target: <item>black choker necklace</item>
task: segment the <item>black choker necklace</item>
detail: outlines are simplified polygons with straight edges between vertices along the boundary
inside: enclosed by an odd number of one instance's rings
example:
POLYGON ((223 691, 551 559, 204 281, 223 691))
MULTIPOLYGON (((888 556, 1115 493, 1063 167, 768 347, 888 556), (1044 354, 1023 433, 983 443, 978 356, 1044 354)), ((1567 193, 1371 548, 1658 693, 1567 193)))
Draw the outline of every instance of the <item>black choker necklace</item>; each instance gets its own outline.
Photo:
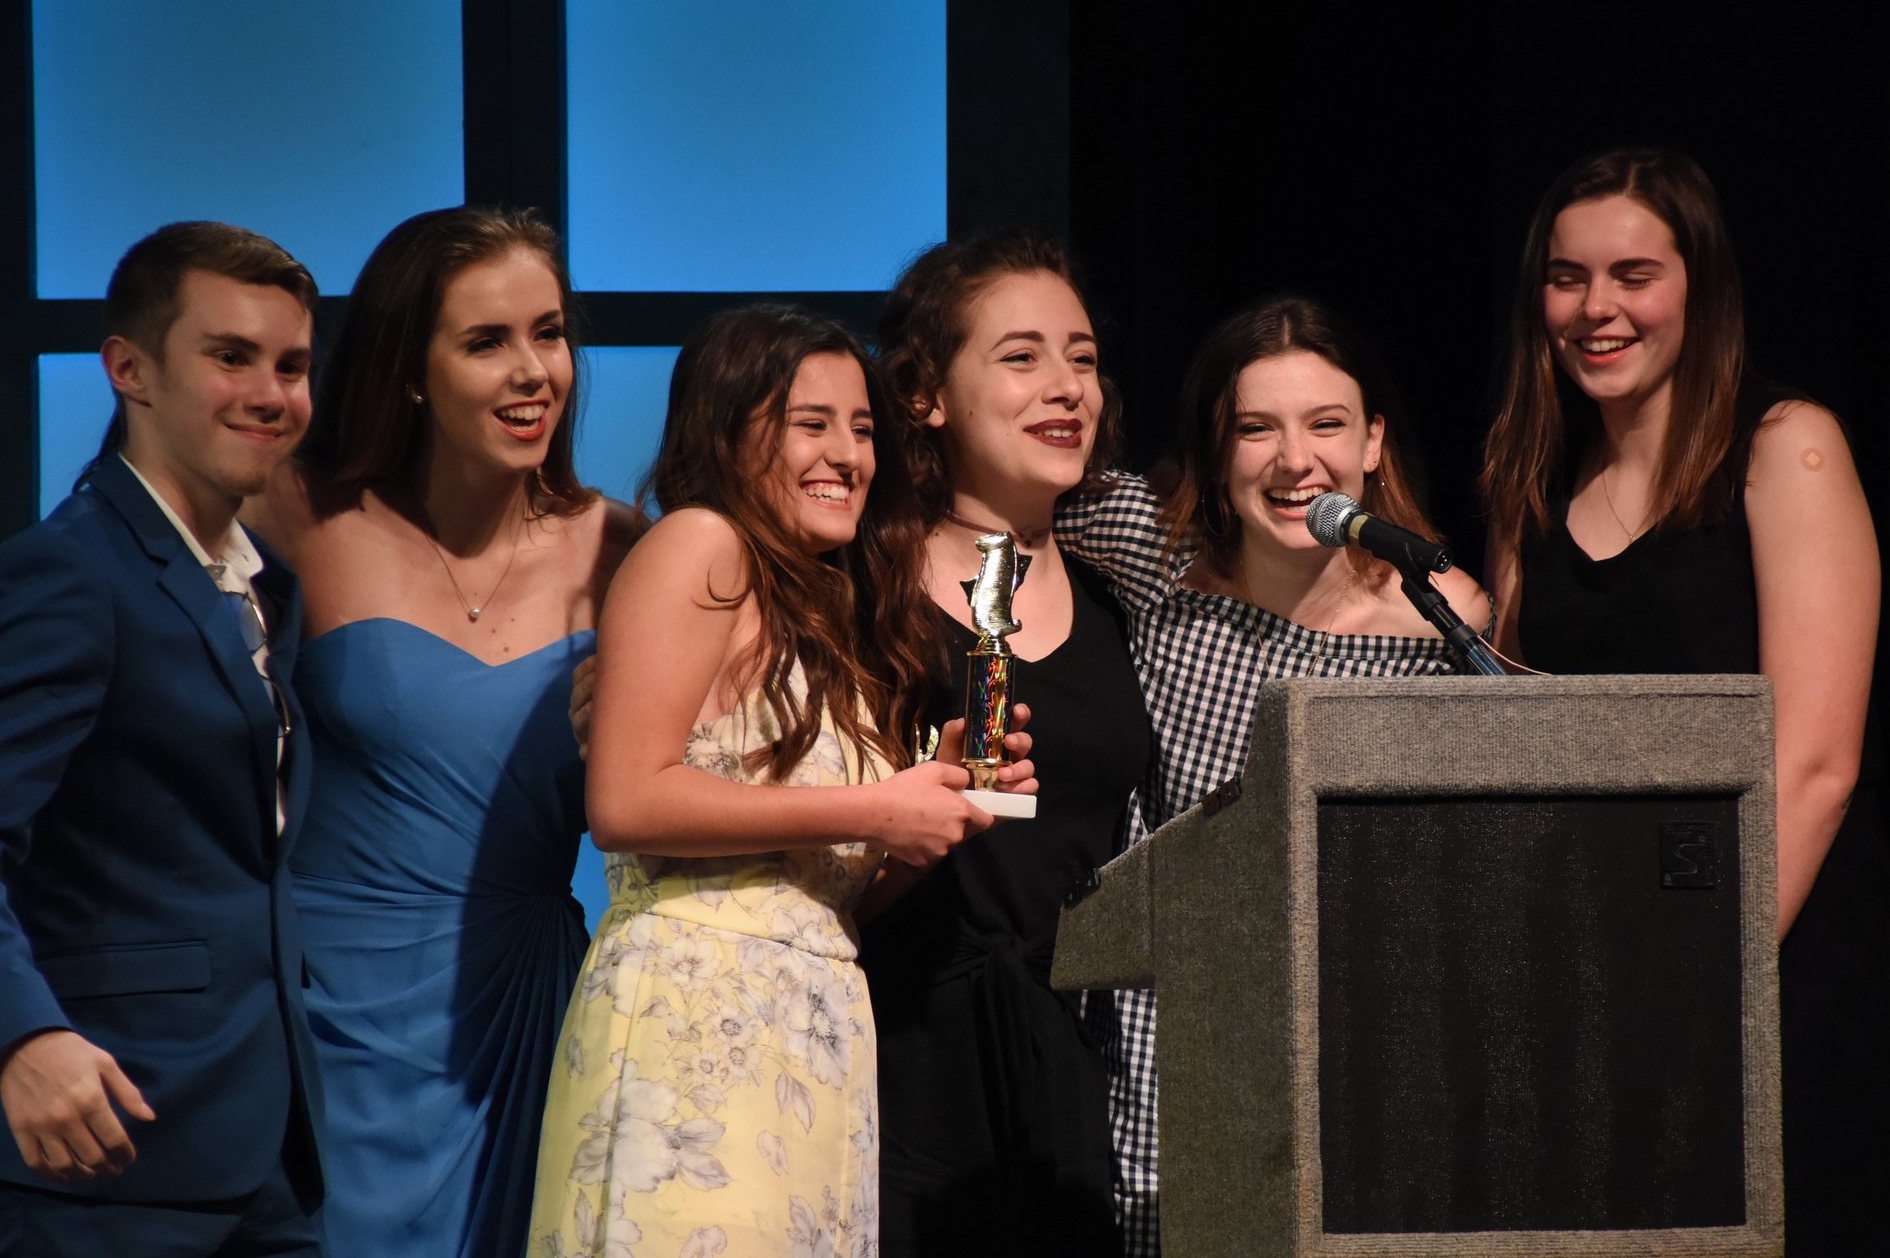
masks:
POLYGON ((993 534, 1007 534, 1017 546, 1027 549, 1040 545, 1050 534, 1052 526, 1043 526, 1035 529, 1015 530, 981 524, 961 516, 948 508, 944 514, 950 522, 980 535, 993 534))

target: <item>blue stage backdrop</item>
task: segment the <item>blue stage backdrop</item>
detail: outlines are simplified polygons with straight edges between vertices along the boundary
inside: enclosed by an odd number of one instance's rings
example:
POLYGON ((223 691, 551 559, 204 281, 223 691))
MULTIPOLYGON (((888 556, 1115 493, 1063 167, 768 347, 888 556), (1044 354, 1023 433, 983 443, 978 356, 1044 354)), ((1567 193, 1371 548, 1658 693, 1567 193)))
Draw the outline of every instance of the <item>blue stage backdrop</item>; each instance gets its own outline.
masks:
POLYGON ((917 246, 943 237, 945 227, 945 18, 943 1, 832 0, 816 5, 752 2, 689 4, 573 0, 568 6, 570 249, 575 283, 582 289, 640 291, 787 291, 884 289, 917 246))
MULTIPOLYGON (((811 7, 772 0, 566 0, 567 135, 548 130, 544 143, 567 145, 567 234, 574 280, 581 291, 629 293, 882 290, 915 251, 946 233, 945 0, 838 0, 811 7)), ((210 218, 242 223, 278 240, 309 265, 325 295, 345 294, 374 242, 404 216, 465 199, 460 0, 332 0, 320 5, 203 0, 157 5, 145 0, 33 0, 36 292, 43 298, 101 299, 113 262, 131 242, 169 220, 210 218)), ((591 345, 577 457, 585 481, 621 499, 633 496, 659 440, 674 346, 591 345)), ((39 510, 61 500, 102 436, 112 402, 94 354, 39 356, 39 510)), ((586 843, 576 886, 592 923, 605 900, 599 855, 586 843)))

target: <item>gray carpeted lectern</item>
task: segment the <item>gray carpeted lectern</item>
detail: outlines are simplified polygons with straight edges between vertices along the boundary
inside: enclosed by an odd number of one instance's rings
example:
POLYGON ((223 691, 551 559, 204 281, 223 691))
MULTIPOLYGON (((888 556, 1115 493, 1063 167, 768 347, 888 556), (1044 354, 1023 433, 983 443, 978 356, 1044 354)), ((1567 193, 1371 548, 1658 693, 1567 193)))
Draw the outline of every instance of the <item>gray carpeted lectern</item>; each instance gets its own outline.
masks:
POLYGON ((1178 1258, 1338 1255, 1780 1255, 1782 1248, 1775 918, 1775 804, 1771 692, 1763 677, 1638 677, 1293 681, 1264 686, 1256 713, 1253 751, 1243 776, 1112 863, 1062 918, 1053 977, 1058 987, 1156 987, 1163 1252, 1178 1258))

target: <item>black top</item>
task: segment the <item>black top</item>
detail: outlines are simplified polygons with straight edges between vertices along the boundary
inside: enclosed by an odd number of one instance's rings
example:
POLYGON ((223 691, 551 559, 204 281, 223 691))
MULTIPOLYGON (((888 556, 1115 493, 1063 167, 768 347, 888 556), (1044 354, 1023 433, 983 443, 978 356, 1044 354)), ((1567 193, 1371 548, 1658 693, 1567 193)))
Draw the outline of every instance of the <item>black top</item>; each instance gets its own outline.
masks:
MULTIPOLYGON (((961 844, 864 932, 862 953, 878 1031, 881 1116, 880 1241, 885 1257, 1120 1252, 1113 1219, 1106 1080, 1099 1052, 1081 1029, 1074 995, 1049 990, 1048 972, 1063 893, 1114 854, 1133 786, 1144 776, 1152 738, 1118 610, 1095 573, 1069 561, 1074 606, 1070 636, 1041 661, 1017 660, 1013 668, 1014 699, 1032 707, 1033 758, 1040 786, 1036 819, 1007 821, 961 844)), ((943 613, 950 675, 935 679, 939 691, 928 718, 936 725, 964 713, 965 659, 976 636, 943 613)))
MULTIPOLYGON (((1046 979, 1057 918, 1065 891, 1113 857, 1131 789, 1142 779, 1150 754, 1150 725, 1127 647, 1120 612, 1096 573, 1066 558, 1074 596, 1070 636, 1041 661, 1015 660, 1012 698, 1031 707, 1032 756, 1039 782, 1037 818, 1007 821, 963 843, 863 934, 869 976, 892 972, 935 972, 946 965, 954 941, 967 936, 989 943, 1024 943, 1033 969, 1046 979)), ((965 655, 976 646, 976 634, 942 612, 951 675, 934 678, 934 698, 925 720, 936 727, 965 713, 965 655)))
MULTIPOLYGON (((1807 901, 1779 953, 1788 1253, 1890 1253, 1890 1215, 1878 1201, 1890 1174, 1890 922, 1890 852, 1879 802, 1880 741, 1874 712, 1867 727, 1859 785, 1807 901)), ((1609 560, 1591 560, 1567 533, 1565 498, 1553 504, 1555 526, 1519 547, 1523 583, 1518 632, 1528 664, 1555 673, 1751 673, 1759 671, 1758 608, 1742 477, 1728 487, 1729 506, 1720 521, 1689 529, 1655 528, 1609 560)), ((1745 391, 1740 398, 1743 434, 1738 467, 1746 466, 1750 434, 1776 396, 1745 391)))
POLYGON ((1517 623, 1526 662, 1549 673, 1755 673, 1759 671, 1758 608, 1743 496, 1720 522, 1685 531, 1650 530, 1612 558, 1592 560, 1567 532, 1565 499, 1553 503, 1556 526, 1521 545, 1521 563, 1525 578, 1517 623))
MULTIPOLYGON (((1568 533, 1566 519, 1571 483, 1551 503, 1552 527, 1526 535, 1518 551, 1526 580, 1517 624, 1526 662, 1551 674, 1758 673, 1759 669, 1757 596, 1744 503, 1745 473, 1753 440, 1770 408, 1793 395, 1775 385, 1748 379, 1735 400, 1734 439, 1725 464, 1708 489, 1707 522, 1687 530, 1658 524, 1609 559, 1592 560, 1568 533)), ((1574 476, 1580 460, 1571 458, 1565 475, 1574 476)))

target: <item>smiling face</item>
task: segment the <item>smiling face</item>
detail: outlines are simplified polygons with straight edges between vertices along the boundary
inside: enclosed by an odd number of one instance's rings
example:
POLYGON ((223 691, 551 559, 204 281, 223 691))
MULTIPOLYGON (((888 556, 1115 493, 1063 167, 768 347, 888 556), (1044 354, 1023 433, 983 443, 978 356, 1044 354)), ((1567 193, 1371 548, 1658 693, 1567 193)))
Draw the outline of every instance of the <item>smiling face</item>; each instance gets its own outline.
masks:
POLYGON ((426 378, 421 390, 432 419, 436 449, 448 449, 470 462, 521 472, 535 470, 544 460, 552 436, 560 421, 573 376, 572 356, 565 336, 562 296, 556 276, 542 255, 521 247, 501 256, 465 266, 446 282, 434 333, 427 347, 426 378))
POLYGON ((1367 475, 1379 467, 1384 419, 1367 413, 1358 381, 1316 353, 1298 350, 1250 362, 1238 376, 1231 448, 1226 463, 1225 492, 1241 523, 1243 544, 1281 547, 1293 550, 1323 550, 1305 524, 1308 505, 1318 494, 1336 490, 1361 500, 1367 475))
POLYGON ((965 343, 953 360, 928 423, 940 427, 955 496, 963 505, 1001 519, 1030 523, 1047 516, 1055 497, 1082 482, 1104 399, 1097 371, 1096 341, 1087 312, 1068 282, 1048 272, 1004 275, 990 284, 971 306, 965 343))
POLYGON ((1643 204, 1623 195, 1572 204, 1557 214, 1550 239, 1543 293, 1543 320, 1556 360, 1577 386, 1603 408, 1658 409, 1664 416, 1683 342, 1688 278, 1669 226, 1643 204))
POLYGON ((299 442, 310 420, 311 314, 294 295, 279 287, 250 284, 211 271, 187 271, 178 289, 178 314, 164 336, 161 354, 154 354, 117 335, 109 339, 101 353, 114 387, 125 397, 128 423, 127 457, 194 528, 203 508, 233 511, 242 498, 261 491, 273 471, 299 442))
POLYGON ((875 469, 874 418, 862 368, 849 354, 819 353, 803 359, 789 388, 779 447, 767 462, 769 416, 764 411, 750 426, 751 475, 765 486, 788 531, 803 541, 808 553, 820 554, 849 544, 856 534, 875 469))

